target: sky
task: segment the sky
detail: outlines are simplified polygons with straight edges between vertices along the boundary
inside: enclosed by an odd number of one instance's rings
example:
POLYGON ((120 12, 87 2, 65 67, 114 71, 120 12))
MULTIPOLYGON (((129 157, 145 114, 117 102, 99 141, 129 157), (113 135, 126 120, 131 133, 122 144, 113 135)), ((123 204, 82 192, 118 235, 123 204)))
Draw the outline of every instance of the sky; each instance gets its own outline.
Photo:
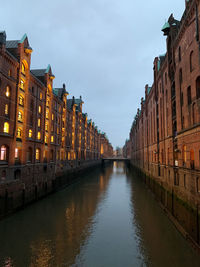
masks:
POLYGON ((46 68, 49 63, 55 76, 54 87, 61 87, 64 82, 69 93, 69 98, 82 96, 84 102, 83 110, 101 131, 105 132, 114 148, 118 146, 122 147, 129 136, 129 132, 135 115, 140 104, 141 99, 144 95, 144 88, 146 84, 152 85, 153 79, 153 62, 154 58, 166 52, 166 39, 160 30, 172 12, 176 19, 180 20, 185 8, 185 0, 150 0, 146 1, 124 0, 28 0, 10 0, 1 2, 0 30, 6 30, 7 40, 18 40, 26 33, 29 39, 29 43, 33 50, 31 62, 31 69, 46 68))

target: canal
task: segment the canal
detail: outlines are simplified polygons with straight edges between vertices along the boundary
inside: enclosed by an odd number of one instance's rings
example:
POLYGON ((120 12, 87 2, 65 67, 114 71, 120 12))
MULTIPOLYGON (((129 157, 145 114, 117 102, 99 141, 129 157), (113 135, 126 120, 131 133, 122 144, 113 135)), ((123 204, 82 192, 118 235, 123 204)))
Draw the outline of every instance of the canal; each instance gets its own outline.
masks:
POLYGON ((150 192, 145 186, 139 177, 127 170, 124 164, 115 162, 112 166, 108 166, 103 170, 97 169, 89 175, 82 177, 78 182, 59 192, 44 199, 5 219, 0 222, 0 267, 44 267, 49 266, 58 267, 62 266, 99 267, 117 267, 142 266, 169 267, 200 266, 200 256, 190 246, 175 228, 166 216, 150 192))

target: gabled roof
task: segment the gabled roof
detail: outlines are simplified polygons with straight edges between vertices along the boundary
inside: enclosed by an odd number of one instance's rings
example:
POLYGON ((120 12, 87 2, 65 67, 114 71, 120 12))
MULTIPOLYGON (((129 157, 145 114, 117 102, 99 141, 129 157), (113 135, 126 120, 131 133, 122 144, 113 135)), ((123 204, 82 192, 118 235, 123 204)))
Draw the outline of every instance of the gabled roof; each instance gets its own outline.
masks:
POLYGON ((61 100, 63 96, 65 94, 70 94, 64 89, 66 88, 53 88, 53 91, 54 95, 58 96, 61 100))
POLYGON ((74 103, 76 106, 77 111, 81 111, 80 106, 83 102, 84 103, 81 98, 77 99, 73 98, 71 99, 67 99, 67 105, 68 109, 71 109, 71 111, 74 103))
POLYGON ((19 40, 8 40, 10 41, 6 41, 6 47, 7 49, 12 48, 17 48, 18 46, 19 40))
POLYGON ((46 69, 35 69, 31 70, 31 72, 34 76, 39 77, 43 77, 45 74, 46 69))

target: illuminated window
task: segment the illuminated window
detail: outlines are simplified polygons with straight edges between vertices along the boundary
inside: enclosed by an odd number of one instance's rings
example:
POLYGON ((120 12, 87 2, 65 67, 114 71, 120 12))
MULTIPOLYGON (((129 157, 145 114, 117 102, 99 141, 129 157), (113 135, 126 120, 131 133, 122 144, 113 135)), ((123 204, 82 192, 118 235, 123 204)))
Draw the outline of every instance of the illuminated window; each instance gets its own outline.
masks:
POLYGON ((23 115, 22 111, 19 111, 18 114, 18 121, 22 122, 23 120, 23 115))
POLYGON ((45 130, 48 131, 48 122, 45 122, 45 130))
POLYGON ((24 98, 21 94, 19 97, 19 105, 24 106, 24 98))
POLYGON ((52 112, 52 120, 54 120, 54 114, 52 112))
POLYGON ((49 111, 47 109, 46 113, 46 117, 48 120, 49 116, 49 111))
POLYGON ((35 156, 37 161, 41 160, 40 159, 40 149, 37 148, 36 151, 36 156, 35 156))
POLYGON ((8 85, 6 88, 6 92, 5 93, 6 97, 8 97, 9 99, 10 95, 10 87, 8 85))
POLYGON ((41 138, 41 133, 39 131, 37 134, 37 139, 40 140, 41 138))
POLYGON ((22 130, 23 129, 19 128, 17 130, 17 137, 20 138, 22 137, 22 130))
POLYGON ((25 76, 25 65, 26 64, 22 63, 21 71, 25 76))
POLYGON ((39 117, 38 122, 38 127, 42 126, 41 125, 41 121, 39 117))
POLYGON ((54 141, 54 136, 52 134, 51 139, 51 143, 55 142, 54 141))
POLYGON ((23 80, 20 80, 20 87, 23 91, 25 89, 24 82, 23 80))
POLYGON ((43 108, 39 105, 38 109, 38 113, 41 113, 42 109, 43 108))
POLYGON ((182 150, 183 156, 183 165, 187 164, 186 163, 187 157, 186 145, 183 146, 183 152, 182 150))
POLYGON ((11 70, 8 71, 8 75, 10 78, 11 74, 11 70))
POLYGON ((18 159, 19 157, 19 149, 17 148, 15 148, 15 159, 18 159))
POLYGON ((40 100, 42 100, 43 96, 41 91, 40 93, 40 98, 39 96, 40 100))
POLYGON ((49 142, 48 141, 48 137, 49 136, 45 135, 45 143, 49 142))
POLYGON ((10 123, 6 122, 4 124, 3 132, 5 133, 9 133, 9 124, 10 123))
POLYGON ((5 115, 8 115, 9 111, 9 107, 8 104, 5 104, 5 115))
POLYGON ((59 134, 59 127, 57 127, 57 134, 59 134))
POLYGON ((7 152, 8 150, 6 146, 4 145, 2 146, 1 147, 0 160, 5 161, 7 160, 7 152))
POLYGON ((29 138, 32 138, 32 131, 33 130, 29 129, 29 135, 28 133, 29 138))

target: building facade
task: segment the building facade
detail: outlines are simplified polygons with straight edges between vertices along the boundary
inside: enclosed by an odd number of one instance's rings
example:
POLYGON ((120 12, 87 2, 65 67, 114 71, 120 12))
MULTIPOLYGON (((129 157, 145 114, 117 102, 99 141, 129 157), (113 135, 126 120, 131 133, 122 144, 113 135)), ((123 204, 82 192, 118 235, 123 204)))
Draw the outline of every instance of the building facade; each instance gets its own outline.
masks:
POLYGON ((1 184, 14 180, 21 180, 25 186, 32 184, 39 186, 48 186, 56 176, 68 169, 77 167, 88 161, 95 161, 107 155, 100 152, 101 142, 105 145, 105 150, 109 150, 106 137, 102 138, 101 134, 93 123, 87 119, 87 114, 82 113, 82 108, 83 102, 81 97, 78 99, 67 99, 68 93, 65 88, 65 84, 60 88, 54 88, 53 85, 54 76, 50 65, 45 69, 30 69, 32 49, 29 44, 28 38, 25 34, 21 40, 7 41, 5 32, 0 32, 0 99, 1 103, 0 112, 1 119, 0 126, 0 178, 1 184))
MULTIPOLYGON (((196 241, 199 242, 199 215, 198 215, 200 200, 200 48, 200 5, 199 1, 192 0, 187 1, 184 13, 180 22, 171 15, 163 27, 162 30, 166 38, 167 50, 166 54, 155 58, 153 71, 154 73, 154 80, 152 86, 145 85, 145 98, 141 98, 141 105, 137 112, 130 131, 130 140, 131 160, 132 164, 144 172, 147 176, 152 177, 164 188, 169 195, 175 196, 195 211, 197 215, 193 221, 191 214, 187 216, 181 214, 177 215, 184 228, 187 229, 196 241), (196 220, 192 226, 191 222, 196 220)), ((174 213, 174 208, 172 203, 172 213, 174 213)), ((169 198, 165 198, 166 203, 169 198)), ((181 211, 177 209, 177 214, 181 211)))

